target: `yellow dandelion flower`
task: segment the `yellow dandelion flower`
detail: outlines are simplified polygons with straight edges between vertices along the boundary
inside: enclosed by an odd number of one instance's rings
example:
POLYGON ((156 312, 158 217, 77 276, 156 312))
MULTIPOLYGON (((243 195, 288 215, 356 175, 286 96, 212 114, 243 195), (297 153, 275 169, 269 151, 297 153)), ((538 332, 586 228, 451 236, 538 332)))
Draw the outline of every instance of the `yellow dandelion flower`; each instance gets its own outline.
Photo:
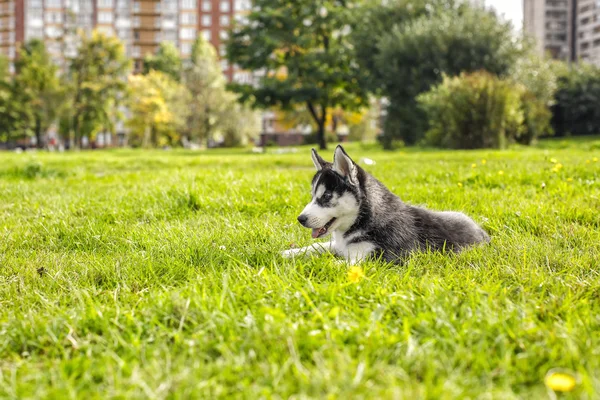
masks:
POLYGON ((458 187, 463 187, 463 185, 460 181, 458 184, 458 187))
POLYGON ((598 162, 598 158, 596 157, 594 157, 593 160, 594 162, 598 162))
POLYGON ((556 392, 569 392, 573 390, 577 385, 577 381, 575 377, 571 374, 563 372, 554 372, 550 371, 546 376, 544 380, 546 386, 556 392))
POLYGON ((473 168, 476 168, 477 166, 478 165, 474 163, 470 166, 473 168))
POLYGON ((486 159, 482 159, 481 162, 482 165, 484 165, 488 162, 487 161, 486 159))
POLYGON ((568 178, 567 180, 568 182, 572 182, 573 180, 573 178, 568 178))
POLYGON ((361 267, 356 266, 352 266, 348 271, 348 280, 353 283, 358 283, 365 275, 361 267))
POLYGON ((588 158, 586 161, 587 165, 588 164, 591 162, 588 158))
POLYGON ((563 165, 559 163, 555 164, 555 165, 552 170, 554 172, 559 172, 563 167, 563 165))
POLYGON ((497 173, 500 175, 504 175, 504 171, 502 170, 501 170, 497 173))
POLYGON ((551 163, 556 164, 557 162, 558 161, 554 158, 551 158, 550 161, 551 163))

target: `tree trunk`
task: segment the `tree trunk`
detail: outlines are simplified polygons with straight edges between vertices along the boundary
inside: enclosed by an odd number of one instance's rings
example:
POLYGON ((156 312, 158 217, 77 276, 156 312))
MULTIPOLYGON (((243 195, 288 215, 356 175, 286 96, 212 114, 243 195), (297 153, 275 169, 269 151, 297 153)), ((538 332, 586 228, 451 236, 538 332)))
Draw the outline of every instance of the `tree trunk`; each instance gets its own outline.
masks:
POLYGON ((326 150, 327 148, 326 140, 325 135, 325 121, 318 121, 318 126, 317 139, 320 151, 321 150, 326 150))
POLYGON ((70 139, 69 148, 72 149, 76 148, 80 148, 79 127, 78 117, 74 115, 73 119, 72 128, 72 134, 70 139))
POLYGON ((41 122, 40 118, 36 118, 35 123, 35 129, 36 143, 36 147, 39 149, 43 148, 42 139, 42 131, 41 122))
POLYGON ((322 106, 322 114, 320 118, 317 113, 313 104, 309 101, 307 101, 307 106, 309 110, 311 115, 317 124, 318 128, 317 135, 317 142, 319 146, 320 150, 326 150, 327 146, 325 136, 325 124, 327 115, 327 111, 326 106, 322 106))
POLYGON ((144 130, 144 134, 142 142, 142 147, 144 148, 148 148, 150 143, 151 137, 151 129, 149 125, 146 125, 145 129, 144 130))
POLYGON ((204 129, 206 136, 206 147, 208 150, 211 138, 210 109, 207 105, 205 108, 204 123, 204 129))

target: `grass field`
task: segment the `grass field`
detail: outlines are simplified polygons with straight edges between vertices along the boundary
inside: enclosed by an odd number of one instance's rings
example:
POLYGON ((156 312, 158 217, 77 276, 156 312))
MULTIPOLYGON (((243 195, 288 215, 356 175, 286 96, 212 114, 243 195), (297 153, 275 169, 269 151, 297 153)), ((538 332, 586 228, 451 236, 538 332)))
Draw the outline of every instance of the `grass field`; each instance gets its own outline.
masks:
POLYGON ((517 398, 534 399, 551 397, 544 384, 544 375, 553 368, 567 368, 581 378, 575 390, 559 398, 599 398, 600 389, 600 139, 580 141, 550 141, 530 150, 451 152, 406 150, 390 153, 359 145, 348 146, 351 157, 371 157, 377 164, 365 167, 407 202, 432 208, 464 211, 485 227, 492 237, 492 244, 456 255, 416 254, 401 266, 364 263, 365 277, 358 283, 350 282, 346 268, 327 255, 305 260, 284 260, 279 251, 311 243, 310 232, 298 225, 295 218, 309 199, 313 168, 307 147, 293 154, 252 154, 241 150, 205 152, 127 150, 65 154, 0 154, 0 398, 312 398, 517 398))

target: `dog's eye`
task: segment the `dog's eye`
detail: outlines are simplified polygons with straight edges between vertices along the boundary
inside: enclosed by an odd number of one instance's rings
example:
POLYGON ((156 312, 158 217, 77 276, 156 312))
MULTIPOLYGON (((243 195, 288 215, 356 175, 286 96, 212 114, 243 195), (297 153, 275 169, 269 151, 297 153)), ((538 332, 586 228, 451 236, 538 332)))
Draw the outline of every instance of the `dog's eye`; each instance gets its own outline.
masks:
POLYGON ((332 196, 332 193, 330 192, 325 192, 322 197, 322 199, 325 201, 327 201, 331 200, 332 196))

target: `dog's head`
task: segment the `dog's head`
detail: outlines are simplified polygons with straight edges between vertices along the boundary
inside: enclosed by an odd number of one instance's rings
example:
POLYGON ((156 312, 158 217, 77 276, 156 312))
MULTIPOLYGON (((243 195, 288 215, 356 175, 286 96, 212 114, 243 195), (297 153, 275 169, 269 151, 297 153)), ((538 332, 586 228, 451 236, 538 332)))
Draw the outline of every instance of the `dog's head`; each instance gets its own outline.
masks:
POLYGON ((312 229, 312 238, 318 238, 323 237, 336 230, 347 231, 356 220, 359 211, 360 186, 358 181, 359 175, 359 168, 339 144, 335 150, 333 163, 325 162, 313 148, 312 153, 312 159, 317 171, 312 181, 312 200, 304 209, 298 218, 299 222, 305 227, 312 229))

